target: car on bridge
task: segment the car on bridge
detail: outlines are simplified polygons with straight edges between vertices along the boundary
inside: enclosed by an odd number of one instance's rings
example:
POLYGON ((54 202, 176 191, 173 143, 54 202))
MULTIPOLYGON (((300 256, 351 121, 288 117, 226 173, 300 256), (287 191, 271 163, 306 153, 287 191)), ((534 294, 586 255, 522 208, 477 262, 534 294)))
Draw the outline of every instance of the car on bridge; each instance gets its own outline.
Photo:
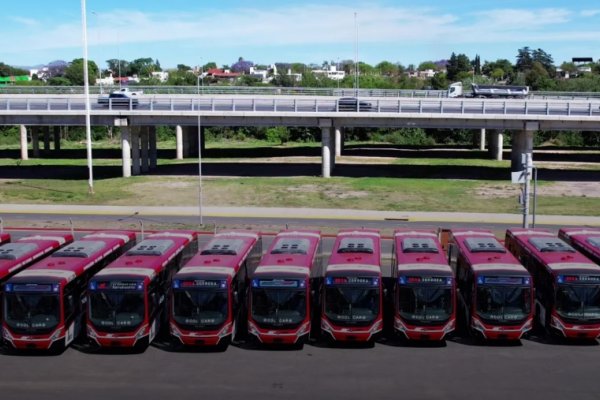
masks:
POLYGON ((103 96, 98 98, 98 104, 101 105, 111 107, 125 107, 136 108, 139 103, 138 99, 126 93, 122 92, 113 92, 107 96, 103 96))
POLYGON ((360 100, 356 97, 343 97, 339 98, 337 103, 338 111, 343 112, 354 112, 359 111, 363 112, 372 111, 376 111, 376 109, 371 102, 360 100))

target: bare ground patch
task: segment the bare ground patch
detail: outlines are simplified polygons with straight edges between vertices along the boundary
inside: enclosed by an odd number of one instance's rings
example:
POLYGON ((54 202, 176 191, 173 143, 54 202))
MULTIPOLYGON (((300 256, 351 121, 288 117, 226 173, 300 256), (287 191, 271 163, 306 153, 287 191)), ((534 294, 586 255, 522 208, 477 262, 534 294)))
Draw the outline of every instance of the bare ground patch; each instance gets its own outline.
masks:
MULTIPOLYGON (((600 182, 557 182, 550 184, 540 185, 537 189, 538 196, 559 197, 581 197, 600 198, 600 182)), ((508 198, 518 196, 522 186, 515 184, 506 183, 504 184, 490 184, 482 185, 473 190, 473 194, 478 198, 484 199, 493 198, 508 198)))

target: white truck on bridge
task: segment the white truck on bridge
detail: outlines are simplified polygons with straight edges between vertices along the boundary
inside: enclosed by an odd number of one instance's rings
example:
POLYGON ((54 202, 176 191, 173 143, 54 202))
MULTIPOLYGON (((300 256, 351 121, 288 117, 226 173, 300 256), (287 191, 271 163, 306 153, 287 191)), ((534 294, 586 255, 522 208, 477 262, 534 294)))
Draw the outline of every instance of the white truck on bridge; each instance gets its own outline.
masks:
POLYGON ((472 89, 471 93, 464 93, 462 82, 457 82, 450 85, 447 94, 449 98, 471 97, 476 98, 518 98, 522 99, 527 97, 529 94, 529 86, 499 85, 484 85, 472 84, 472 89))

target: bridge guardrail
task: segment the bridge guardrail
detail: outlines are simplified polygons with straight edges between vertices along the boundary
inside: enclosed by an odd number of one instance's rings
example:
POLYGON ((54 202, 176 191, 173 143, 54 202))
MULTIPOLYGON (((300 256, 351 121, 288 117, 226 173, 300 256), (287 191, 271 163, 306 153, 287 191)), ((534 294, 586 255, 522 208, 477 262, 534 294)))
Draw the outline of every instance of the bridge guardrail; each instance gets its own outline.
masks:
MULTIPOLYGON (((361 99, 355 109, 350 110, 346 107, 340 108, 337 98, 284 98, 276 96, 269 98, 238 97, 234 98, 212 97, 157 97, 144 95, 137 98, 139 103, 102 105, 92 100, 92 112, 114 111, 138 113, 173 112, 201 112, 290 113, 357 113, 363 116, 372 116, 378 114, 399 114, 406 113, 451 115, 456 114, 505 115, 527 115, 536 116, 543 115, 566 116, 600 116, 600 102, 575 100, 501 100, 479 99, 419 99, 409 98, 387 99, 361 99)), ((36 112, 85 111, 85 99, 81 96, 0 96, 0 112, 36 112)))

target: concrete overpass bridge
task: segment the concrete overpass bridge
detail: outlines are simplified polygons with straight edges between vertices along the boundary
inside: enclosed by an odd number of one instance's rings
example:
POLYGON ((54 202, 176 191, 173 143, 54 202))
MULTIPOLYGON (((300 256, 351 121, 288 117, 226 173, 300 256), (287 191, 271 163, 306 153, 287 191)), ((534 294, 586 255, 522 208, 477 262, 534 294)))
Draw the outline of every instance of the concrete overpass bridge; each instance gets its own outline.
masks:
MULTIPOLYGON (((485 131, 491 131, 490 148, 496 159, 502 158, 502 135, 506 130, 512 134, 512 172, 522 171, 521 154, 532 153, 534 132, 542 130, 600 131, 600 99, 531 99, 521 100, 422 98, 400 98, 362 97, 352 105, 341 103, 337 97, 269 95, 221 95, 201 96, 159 94, 141 96, 127 105, 99 105, 95 96, 91 98, 90 111, 92 126, 118 126, 121 130, 123 173, 125 177, 145 172, 156 165, 156 142, 155 127, 161 125, 176 126, 177 157, 182 159, 184 153, 204 146, 203 128, 207 126, 286 126, 319 127, 322 133, 322 177, 330 177, 336 156, 341 154, 344 128, 364 127, 373 128, 448 128, 481 130, 481 144, 485 143, 485 131)), ((39 137, 42 132, 45 147, 49 149, 51 128, 54 127, 55 148, 60 146, 58 126, 85 126, 86 106, 84 95, 0 95, 0 125, 21 125, 21 157, 28 158, 27 127, 31 127, 34 154, 39 151, 39 137)))

